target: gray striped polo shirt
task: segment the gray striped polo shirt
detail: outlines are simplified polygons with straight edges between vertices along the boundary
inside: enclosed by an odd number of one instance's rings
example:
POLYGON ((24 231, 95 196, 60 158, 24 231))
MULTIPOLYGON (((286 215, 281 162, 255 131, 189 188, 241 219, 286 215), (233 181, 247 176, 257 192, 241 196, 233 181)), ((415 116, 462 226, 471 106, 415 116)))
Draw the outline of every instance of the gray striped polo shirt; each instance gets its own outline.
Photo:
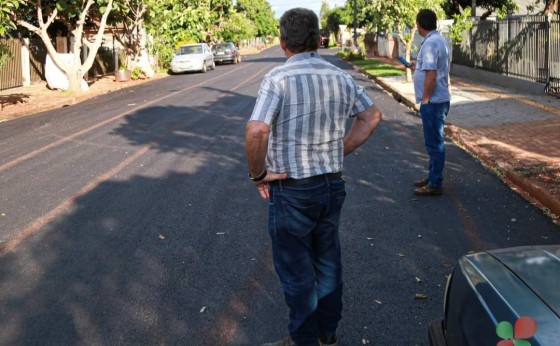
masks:
POLYGON ((304 52, 293 56, 283 65, 275 68, 265 75, 260 88, 255 106, 249 121, 260 121, 270 125, 270 132, 266 168, 273 173, 288 173, 289 177, 299 179, 326 173, 338 172, 342 170, 343 162, 343 141, 347 119, 371 107, 374 103, 361 86, 358 86, 350 75, 325 60, 316 52, 304 52))

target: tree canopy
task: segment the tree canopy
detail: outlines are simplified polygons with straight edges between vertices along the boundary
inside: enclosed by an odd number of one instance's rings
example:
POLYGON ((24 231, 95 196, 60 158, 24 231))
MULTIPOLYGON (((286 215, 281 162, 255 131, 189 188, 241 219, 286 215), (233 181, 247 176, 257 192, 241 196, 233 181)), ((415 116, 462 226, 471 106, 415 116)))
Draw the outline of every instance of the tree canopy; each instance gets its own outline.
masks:
POLYGON ((236 7, 237 11, 245 14, 247 18, 253 22, 257 31, 257 36, 261 37, 270 36, 277 36, 279 33, 278 22, 270 5, 266 0, 238 0, 236 7))

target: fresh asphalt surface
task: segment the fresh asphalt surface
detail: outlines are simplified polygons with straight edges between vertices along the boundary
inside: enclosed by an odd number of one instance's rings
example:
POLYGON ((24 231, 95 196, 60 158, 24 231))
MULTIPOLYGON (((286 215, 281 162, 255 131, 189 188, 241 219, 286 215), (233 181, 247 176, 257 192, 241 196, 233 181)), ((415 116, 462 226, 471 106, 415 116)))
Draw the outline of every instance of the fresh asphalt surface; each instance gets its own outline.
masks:
MULTIPOLYGON (((242 64, 221 66, 205 74, 176 75, 92 99, 79 104, 0 124, 0 345, 256 345, 285 336, 288 319, 280 286, 273 269, 267 229, 267 202, 261 199, 247 175, 244 151, 244 129, 264 73, 285 61, 278 46, 246 58, 242 64)), ((420 119, 351 67, 333 56, 334 51, 321 50, 326 59, 351 72, 385 113, 385 118, 369 142, 344 160, 348 195, 340 227, 345 269, 345 308, 339 330, 341 345, 426 345, 428 322, 441 317, 446 277, 457 259, 470 251, 522 245, 560 243, 560 230, 542 212, 529 204, 457 146, 447 142, 446 191, 442 197, 414 197, 412 182, 424 176, 426 163, 420 119), (426 299, 414 299, 418 293, 426 299)))

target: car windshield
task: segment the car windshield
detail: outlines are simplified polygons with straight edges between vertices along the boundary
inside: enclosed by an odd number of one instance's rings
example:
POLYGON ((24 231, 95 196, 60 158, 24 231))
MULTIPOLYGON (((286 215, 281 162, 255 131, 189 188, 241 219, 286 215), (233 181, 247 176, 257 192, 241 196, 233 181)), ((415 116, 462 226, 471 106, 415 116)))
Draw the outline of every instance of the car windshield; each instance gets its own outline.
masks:
POLYGON ((196 46, 184 46, 180 47, 177 53, 177 55, 195 54, 199 54, 202 53, 202 46, 198 45, 194 45, 196 46))
POLYGON ((218 50, 232 49, 231 45, 227 44, 219 44, 215 46, 215 49, 218 50))

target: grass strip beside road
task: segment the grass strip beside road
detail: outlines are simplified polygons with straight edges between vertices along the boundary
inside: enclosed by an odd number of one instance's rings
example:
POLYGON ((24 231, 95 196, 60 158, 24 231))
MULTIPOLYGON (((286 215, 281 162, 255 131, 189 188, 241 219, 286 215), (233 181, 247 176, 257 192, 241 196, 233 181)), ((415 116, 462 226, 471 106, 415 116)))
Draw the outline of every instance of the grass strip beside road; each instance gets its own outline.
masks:
POLYGON ((353 64, 361 68, 365 72, 374 76, 380 77, 397 76, 402 76, 407 75, 405 71, 394 66, 377 60, 369 60, 371 59, 363 60, 357 59, 352 61, 353 64))

